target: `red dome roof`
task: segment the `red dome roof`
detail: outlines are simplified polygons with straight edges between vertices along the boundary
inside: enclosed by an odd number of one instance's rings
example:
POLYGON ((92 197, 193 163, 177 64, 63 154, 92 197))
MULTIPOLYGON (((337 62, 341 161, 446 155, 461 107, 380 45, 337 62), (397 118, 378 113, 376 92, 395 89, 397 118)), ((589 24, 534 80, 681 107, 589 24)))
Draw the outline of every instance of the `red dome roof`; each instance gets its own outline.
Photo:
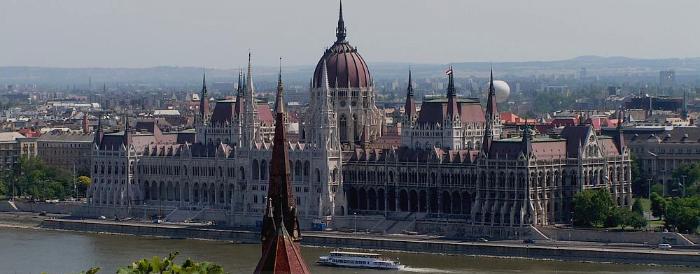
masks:
POLYGON ((319 61, 315 69, 313 86, 317 88, 321 87, 322 71, 322 65, 325 58, 328 74, 328 79, 330 87, 334 87, 345 88, 365 88, 372 85, 370 73, 367 64, 354 47, 350 46, 346 41, 341 42, 337 42, 329 49, 327 49, 323 56, 319 61))
POLYGON ((358 52, 356 48, 352 47, 346 40, 346 30, 344 24, 342 13, 342 4, 341 2, 338 25, 336 32, 337 40, 331 48, 327 49, 315 68, 313 82, 313 86, 317 88, 322 87, 322 64, 325 59, 328 73, 328 79, 330 87, 347 88, 366 88, 371 86, 372 82, 369 70, 367 64, 358 52))

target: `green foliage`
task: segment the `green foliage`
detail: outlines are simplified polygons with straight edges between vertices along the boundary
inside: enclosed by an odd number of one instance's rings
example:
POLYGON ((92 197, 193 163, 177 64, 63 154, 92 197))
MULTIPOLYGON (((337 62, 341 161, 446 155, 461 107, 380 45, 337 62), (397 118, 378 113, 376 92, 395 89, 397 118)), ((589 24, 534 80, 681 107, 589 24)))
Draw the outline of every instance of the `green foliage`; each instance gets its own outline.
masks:
POLYGON ((619 207, 615 207, 610 209, 609 213, 606 219, 605 224, 606 227, 613 227, 620 226, 624 231, 624 227, 629 223, 630 216, 632 213, 626 208, 619 207))
POLYGON ((632 227, 635 229, 639 230, 647 226, 648 225, 648 221, 643 215, 636 212, 632 212, 629 216, 627 221, 627 225, 632 227))
POLYGON ((4 195, 5 196, 9 194, 10 192, 10 188, 7 183, 3 180, 0 179, 0 195, 4 195))
POLYGON ((133 263, 129 266, 117 269, 117 274, 143 274, 154 273, 177 274, 223 274, 224 270, 221 266, 208 262, 196 262, 189 259, 180 265, 175 262, 175 258, 180 253, 176 252, 168 255, 168 257, 163 259, 157 256, 150 259, 142 259, 133 263))
POLYGON ((20 162, 19 169, 8 175, 9 179, 14 181, 16 186, 16 195, 23 196, 28 196, 33 199, 63 199, 72 195, 73 191, 72 180, 72 176, 68 172, 58 169, 45 166, 38 158, 32 157, 30 158, 22 158, 20 162))
POLYGON ((77 185, 78 193, 83 195, 86 193, 90 186, 92 182, 90 177, 86 176, 79 176, 77 179, 77 185))
POLYGON ((667 227, 674 227, 680 232, 684 232, 688 233, 693 232, 700 226, 700 195, 695 197, 681 198, 675 198, 668 202, 665 215, 665 223, 667 227))
POLYGON ((683 187, 685 188, 686 195, 698 194, 698 186, 697 181, 700 180, 700 163, 692 163, 690 164, 683 165, 673 171, 672 175, 677 184, 673 185, 674 189, 673 190, 680 195, 683 192, 679 183, 684 183, 683 187))
POLYGON ((631 156, 631 173, 632 189, 633 193, 637 196, 645 196, 650 195, 647 193, 649 190, 648 186, 649 182, 646 178, 642 177, 640 168, 639 163, 635 156, 631 156))
POLYGON ((665 215, 667 204, 667 200, 656 192, 652 192, 651 197, 650 195, 651 207, 651 211, 653 216, 659 218, 663 217, 665 215))
POLYGON ((651 187, 651 193, 653 194, 655 193, 662 196, 664 195, 664 191, 663 186, 662 184, 653 184, 651 187))
POLYGON ((602 226, 606 221, 614 204, 609 192, 605 190, 585 190, 575 195, 573 200, 574 208, 574 221, 577 226, 585 226, 589 227, 594 226, 602 226))
POLYGON ((641 199, 637 198, 638 199, 635 199, 633 204, 632 207, 632 212, 636 213, 643 216, 644 212, 644 209, 642 204, 641 199))

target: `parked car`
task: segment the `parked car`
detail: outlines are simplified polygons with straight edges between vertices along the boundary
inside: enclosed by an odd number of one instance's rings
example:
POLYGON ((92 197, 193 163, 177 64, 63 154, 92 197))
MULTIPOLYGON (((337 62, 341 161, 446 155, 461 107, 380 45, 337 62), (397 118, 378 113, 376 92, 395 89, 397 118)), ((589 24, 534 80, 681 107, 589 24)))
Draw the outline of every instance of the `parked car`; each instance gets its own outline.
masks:
POLYGON ((481 242, 488 242, 488 239, 484 238, 479 238, 478 241, 481 242))
POLYGON ((669 250, 673 247, 669 244, 665 243, 662 243, 658 245, 658 248, 664 250, 669 250))
POLYGON ((524 242, 522 243, 527 244, 535 244, 535 240, 531 239, 527 239, 522 241, 524 242))

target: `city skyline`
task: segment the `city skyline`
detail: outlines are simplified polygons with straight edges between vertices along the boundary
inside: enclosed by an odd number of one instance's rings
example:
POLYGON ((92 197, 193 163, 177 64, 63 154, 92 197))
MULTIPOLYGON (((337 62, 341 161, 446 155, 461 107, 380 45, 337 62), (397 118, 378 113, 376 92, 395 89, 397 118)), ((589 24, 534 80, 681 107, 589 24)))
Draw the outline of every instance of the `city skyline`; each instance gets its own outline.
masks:
MULTIPOLYGON (((177 1, 142 3, 75 1, 46 3, 12 1, 0 3, 0 32, 6 38, 0 49, 7 56, 0 62, 0 66, 93 67, 127 67, 188 66, 218 68, 231 68, 244 64, 247 51, 252 50, 258 65, 273 66, 282 55, 287 65, 310 65, 318 59, 318 52, 329 46, 328 40, 334 33, 333 24, 337 15, 337 1, 318 1, 310 0, 292 3, 242 3, 210 2, 206 5, 177 1)), ((369 59, 378 62, 439 63, 478 61, 494 62, 567 59, 582 55, 621 56, 640 58, 695 57, 700 40, 690 35, 694 23, 692 13, 700 3, 684 1, 658 3, 651 1, 591 1, 577 5, 545 0, 525 3, 500 1, 484 3, 475 1, 403 1, 400 13, 395 9, 396 1, 373 2, 364 0, 346 1, 344 7, 349 40, 369 59), (630 4, 634 4, 634 12, 629 12, 630 4)))

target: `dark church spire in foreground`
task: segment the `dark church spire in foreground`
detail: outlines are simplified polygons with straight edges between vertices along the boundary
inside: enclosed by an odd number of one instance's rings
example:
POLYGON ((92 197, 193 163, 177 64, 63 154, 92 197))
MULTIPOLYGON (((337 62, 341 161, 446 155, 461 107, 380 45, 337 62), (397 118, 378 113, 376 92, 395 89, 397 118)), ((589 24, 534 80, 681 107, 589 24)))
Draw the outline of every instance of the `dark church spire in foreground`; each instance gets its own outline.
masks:
POLYGON ((310 272, 300 252, 299 241, 301 237, 294 196, 292 190, 292 183, 290 173, 288 151, 284 118, 284 110, 283 89, 281 89, 281 75, 279 88, 276 95, 275 116, 276 121, 270 169, 271 173, 268 188, 266 213, 263 219, 263 223, 261 232, 262 250, 262 255, 257 265, 254 273, 294 273, 304 274, 310 272))

